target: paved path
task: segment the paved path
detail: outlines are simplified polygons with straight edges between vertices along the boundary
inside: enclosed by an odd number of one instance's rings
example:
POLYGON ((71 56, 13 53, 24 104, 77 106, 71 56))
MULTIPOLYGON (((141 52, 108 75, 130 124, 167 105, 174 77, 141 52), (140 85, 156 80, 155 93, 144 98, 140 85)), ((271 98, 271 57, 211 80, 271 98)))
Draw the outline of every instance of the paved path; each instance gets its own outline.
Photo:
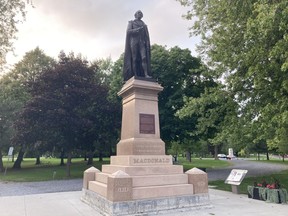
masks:
POLYGON ((261 162, 254 161, 241 159, 231 160, 231 166, 225 168, 211 169, 207 169, 208 177, 209 181, 214 180, 225 180, 228 176, 230 173, 232 169, 241 169, 248 170, 248 172, 246 176, 259 176, 267 174, 279 172, 283 170, 287 170, 288 169, 288 165, 282 164, 265 163, 261 162))
MULTIPOLYGON (((37 182, 22 182, 18 183, 14 182, 0 182, 0 197, 9 196, 27 195, 31 194, 52 193, 58 192, 79 191, 82 189, 82 179, 75 179, 71 180, 64 180, 37 182)), ((232 166, 226 168, 216 169, 207 169, 208 177, 209 181, 214 180, 220 179, 221 180, 225 180, 228 176, 232 169, 247 169, 248 173, 247 176, 254 176, 266 174, 270 173, 279 172, 282 170, 288 169, 288 165, 264 163, 254 161, 244 160, 231 160, 232 166)))
MULTIPOLYGON (((49 193, 43 194, 38 194, 19 196, 14 196, 0 197, 0 215, 3 216, 104 216, 99 211, 95 210, 85 203, 81 202, 80 198, 82 194, 79 190, 75 192, 49 193)), ((268 216, 274 215, 281 216, 287 216, 288 204, 279 204, 269 203, 252 199, 248 199, 247 195, 240 194, 233 194, 230 192, 210 189, 209 192, 211 208, 203 209, 197 209, 188 211, 184 211, 180 208, 178 212, 158 214, 162 216, 189 216, 193 215, 202 216, 268 216)), ((152 215, 150 214, 145 214, 145 216, 152 215)))

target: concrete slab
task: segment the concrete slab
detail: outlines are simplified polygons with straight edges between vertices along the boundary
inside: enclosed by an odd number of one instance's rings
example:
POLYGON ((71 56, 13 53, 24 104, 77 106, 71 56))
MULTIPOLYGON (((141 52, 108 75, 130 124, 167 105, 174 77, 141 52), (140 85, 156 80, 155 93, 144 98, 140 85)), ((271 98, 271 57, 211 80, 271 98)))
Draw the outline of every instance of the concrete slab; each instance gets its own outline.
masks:
MULTIPOLYGON (((0 197, 0 215, 7 216, 61 216, 65 215, 74 216, 101 216, 101 214, 80 200, 82 194, 81 190, 76 192, 71 192, 53 193, 30 195, 0 197)), ((209 189, 211 203, 214 207, 210 209, 195 210, 195 215, 200 216, 209 216, 213 215, 218 216, 226 216, 230 215, 237 216, 269 216, 273 215, 282 216, 287 216, 288 204, 274 204, 256 200, 250 199, 245 195, 233 194, 230 192, 226 192, 213 189, 209 189)), ((165 214, 165 216, 189 216, 193 214, 190 212, 176 212, 169 214, 165 214)))

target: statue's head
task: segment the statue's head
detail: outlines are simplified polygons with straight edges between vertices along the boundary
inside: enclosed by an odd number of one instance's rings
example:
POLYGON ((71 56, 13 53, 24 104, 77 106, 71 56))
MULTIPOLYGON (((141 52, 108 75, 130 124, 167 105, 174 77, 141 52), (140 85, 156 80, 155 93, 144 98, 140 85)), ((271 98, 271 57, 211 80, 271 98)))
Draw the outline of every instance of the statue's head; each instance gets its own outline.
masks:
POLYGON ((134 17, 137 19, 141 19, 143 16, 143 14, 141 10, 139 10, 135 12, 134 17))

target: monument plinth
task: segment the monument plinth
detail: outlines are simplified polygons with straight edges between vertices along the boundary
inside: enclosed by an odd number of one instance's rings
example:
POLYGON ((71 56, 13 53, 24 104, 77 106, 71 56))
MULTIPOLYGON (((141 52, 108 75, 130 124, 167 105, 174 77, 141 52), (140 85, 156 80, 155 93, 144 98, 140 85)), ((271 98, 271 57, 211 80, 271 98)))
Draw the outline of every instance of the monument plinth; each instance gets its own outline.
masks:
POLYGON ((122 118, 121 139, 117 146, 117 155, 165 155, 165 144, 160 138, 159 116, 158 109, 158 93, 164 89, 157 82, 153 82, 132 78, 127 81, 118 94, 118 95, 122 97, 122 107, 123 105, 122 118))
POLYGON ((122 118, 121 139, 117 146, 117 155, 111 157, 111 165, 102 165, 102 172, 96 169, 90 169, 84 174, 83 187, 83 201, 100 210, 103 215, 130 215, 153 214, 161 212, 190 210, 194 208, 209 207, 208 182, 207 173, 195 168, 183 174, 183 165, 173 165, 172 155, 165 155, 165 144, 160 137, 160 132, 158 106, 158 94, 163 88, 156 82, 143 79, 136 79, 133 77, 127 81, 117 95, 122 96, 122 118), (91 178, 91 172, 95 172, 94 179, 91 178))

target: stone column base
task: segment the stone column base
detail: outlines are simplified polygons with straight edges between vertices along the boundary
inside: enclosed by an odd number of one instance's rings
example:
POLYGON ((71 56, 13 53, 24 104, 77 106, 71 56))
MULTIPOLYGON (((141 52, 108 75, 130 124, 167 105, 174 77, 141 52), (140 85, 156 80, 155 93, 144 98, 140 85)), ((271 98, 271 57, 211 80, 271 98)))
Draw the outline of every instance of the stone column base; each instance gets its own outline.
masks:
POLYGON ((92 191, 82 188, 82 201, 86 203, 98 211, 102 214, 106 216, 123 216, 130 215, 128 216, 138 215, 155 215, 173 213, 203 209, 210 208, 214 207, 210 203, 208 193, 203 194, 189 195, 177 196, 147 199, 131 201, 119 202, 112 202, 108 200, 102 196, 92 191))

